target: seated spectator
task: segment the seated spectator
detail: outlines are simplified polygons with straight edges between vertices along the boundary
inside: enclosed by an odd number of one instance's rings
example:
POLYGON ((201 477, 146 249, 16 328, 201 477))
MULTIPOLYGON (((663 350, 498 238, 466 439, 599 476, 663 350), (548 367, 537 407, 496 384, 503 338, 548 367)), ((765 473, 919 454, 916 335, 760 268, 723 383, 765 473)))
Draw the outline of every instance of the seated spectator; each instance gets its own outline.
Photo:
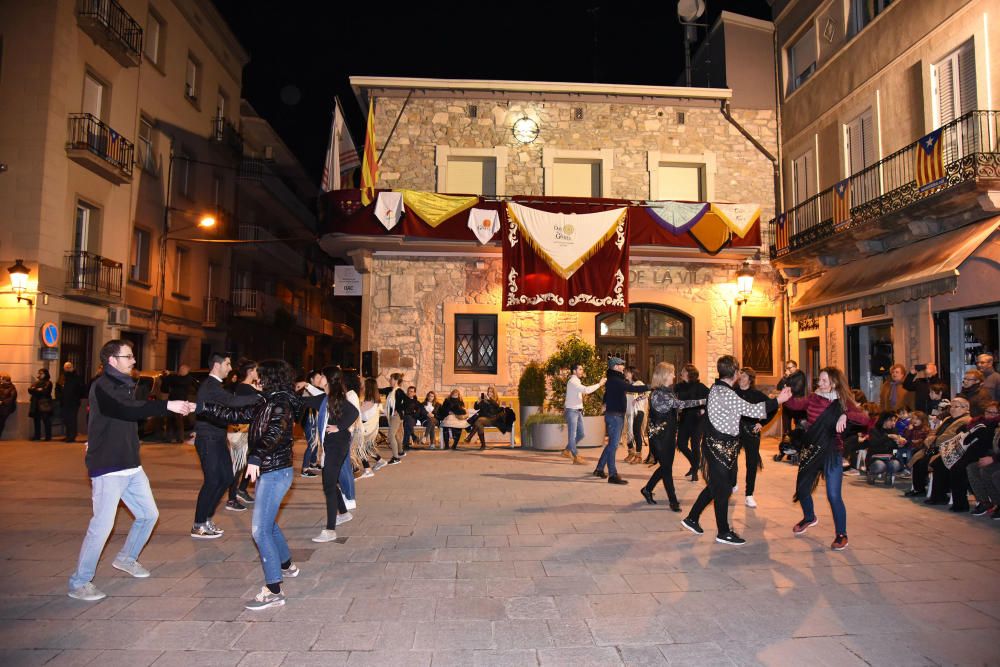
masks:
POLYGON ((978 442, 973 444, 981 447, 980 455, 968 464, 967 470, 968 480, 978 504, 971 513, 976 516, 988 514, 994 519, 1000 519, 1000 429, 996 428, 1000 410, 997 403, 994 402, 987 406, 980 429, 974 432, 971 428, 969 437, 975 437, 978 442))
POLYGON ((910 422, 911 410, 904 407, 896 411, 896 418, 895 433, 902 436, 910 422))
POLYGON ((906 375, 906 370, 903 365, 898 363, 891 366, 889 379, 882 384, 879 403, 880 411, 895 411, 903 407, 914 410, 914 394, 906 390, 903 385, 906 375))
POLYGON ((868 477, 868 483, 874 484, 878 475, 886 474, 886 483, 891 486, 893 477, 897 473, 902 469, 902 465, 893 457, 896 447, 905 442, 904 438, 895 432, 897 417, 893 412, 883 412, 878 415, 866 441, 866 466, 868 477))
POLYGON ((926 504, 943 504, 947 501, 945 493, 951 492, 952 502, 950 510, 954 512, 969 512, 968 494, 969 486, 967 471, 969 464, 977 461, 988 453, 992 446, 992 440, 996 425, 996 401, 990 401, 986 409, 991 411, 992 415, 972 418, 960 436, 961 442, 954 446, 958 448, 950 458, 943 454, 931 460, 931 467, 934 472, 931 497, 926 504))
POLYGON ((982 417, 985 411, 986 404, 994 400, 991 392, 984 384, 984 374, 976 368, 965 372, 962 382, 962 389, 957 395, 967 399, 970 406, 970 413, 973 418, 982 417))
POLYGON ((437 401, 435 392, 431 391, 426 394, 425 399, 422 405, 424 412, 420 417, 418 421, 424 425, 425 429, 425 434, 424 439, 430 448, 435 448, 437 442, 436 433, 438 422, 436 415, 437 411, 441 406, 441 403, 437 401))
MULTIPOLYGON (((903 495, 909 497, 916 497, 926 494, 930 463, 933 456, 937 455, 939 446, 958 435, 970 420, 968 401, 962 397, 957 397, 949 403, 949 416, 941 422, 937 429, 925 439, 924 446, 913 454, 910 465, 912 473, 913 488, 903 495)), ((943 493, 947 494, 947 488, 943 493)))
POLYGON ((467 413, 460 392, 457 388, 452 390, 448 398, 444 401, 437 414, 438 421, 442 428, 443 449, 448 449, 449 437, 453 439, 452 450, 457 449, 460 439, 462 429, 468 427, 468 423, 465 417, 467 413))
POLYGON ((937 419, 945 419, 948 415, 948 408, 950 404, 950 400, 946 397, 948 390, 947 386, 943 383, 933 383, 929 389, 928 413, 929 419, 928 424, 932 429, 935 428, 934 421, 937 419))
POLYGON ((474 405, 476 413, 470 424, 470 431, 465 441, 468 444, 474 436, 478 435, 481 450, 486 449, 484 429, 495 425, 497 420, 503 414, 503 409, 499 402, 499 398, 495 389, 492 384, 474 405))
POLYGON ((417 390, 415 386, 409 386, 405 394, 395 407, 402 417, 403 423, 403 451, 408 451, 413 444, 418 444, 414 430, 417 423, 424 413, 422 405, 417 397, 417 390))
POLYGON ((855 476, 861 474, 857 468, 857 453, 866 448, 866 442, 870 431, 876 423, 880 412, 876 403, 865 403, 860 406, 869 417, 869 425, 865 427, 857 426, 849 422, 842 436, 844 444, 845 467, 844 474, 855 476))
POLYGON ((924 442, 929 434, 928 418, 926 414, 920 411, 915 411, 910 414, 909 423, 903 434, 904 441, 901 446, 897 448, 895 457, 904 467, 908 467, 910 459, 916 450, 923 447, 924 442))

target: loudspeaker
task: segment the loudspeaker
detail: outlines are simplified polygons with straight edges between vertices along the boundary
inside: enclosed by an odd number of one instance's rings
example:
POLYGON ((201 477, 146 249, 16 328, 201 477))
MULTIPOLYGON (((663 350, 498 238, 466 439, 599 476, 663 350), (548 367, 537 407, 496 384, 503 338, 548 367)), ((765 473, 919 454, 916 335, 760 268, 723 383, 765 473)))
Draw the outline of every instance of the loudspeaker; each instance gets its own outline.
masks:
POLYGON ((371 377, 377 377, 379 373, 379 369, 378 352, 373 350, 362 352, 361 367, 361 373, 364 378, 371 377))

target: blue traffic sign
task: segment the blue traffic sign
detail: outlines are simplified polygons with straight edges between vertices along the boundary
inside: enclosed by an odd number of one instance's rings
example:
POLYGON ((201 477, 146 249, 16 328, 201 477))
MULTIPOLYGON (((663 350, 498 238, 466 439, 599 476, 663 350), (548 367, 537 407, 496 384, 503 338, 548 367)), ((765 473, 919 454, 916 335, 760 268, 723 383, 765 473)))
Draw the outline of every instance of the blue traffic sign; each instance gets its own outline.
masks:
POLYGON ((42 325, 41 330, 42 341, 45 346, 51 348, 57 346, 59 341, 59 331, 57 325, 52 322, 48 322, 42 325))

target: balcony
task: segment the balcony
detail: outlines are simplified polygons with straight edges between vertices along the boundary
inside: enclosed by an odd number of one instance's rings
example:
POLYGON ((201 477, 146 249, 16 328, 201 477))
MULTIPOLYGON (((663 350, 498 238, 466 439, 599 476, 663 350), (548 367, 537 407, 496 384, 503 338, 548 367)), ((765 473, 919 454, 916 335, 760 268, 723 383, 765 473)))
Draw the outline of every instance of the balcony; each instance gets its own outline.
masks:
POLYGON ((78 0, 76 13, 78 23, 83 31, 106 50, 124 67, 138 66, 141 62, 141 58, 143 31, 139 24, 114 0, 78 0))
POLYGON ((293 214, 299 222, 311 230, 316 229, 316 217, 302 201, 291 186, 272 168, 273 162, 269 160, 254 158, 244 158, 240 166, 239 177, 241 184, 247 186, 246 190, 252 194, 262 195, 261 200, 262 205, 273 207, 276 202, 282 211, 293 214))
POLYGON ((1000 189, 1000 111, 972 111, 942 127, 941 144, 944 179, 939 183, 921 190, 916 182, 916 165, 919 146, 917 141, 848 178, 849 211, 835 222, 834 208, 839 200, 835 185, 784 212, 784 229, 779 229, 777 217, 769 222, 772 241, 782 238, 782 243, 771 246, 771 256, 781 268, 814 269, 903 246, 914 241, 946 232, 995 213, 997 204, 987 195, 1000 189))
POLYGON ((71 251, 66 253, 64 260, 66 279, 66 297, 96 303, 107 303, 120 302, 122 294, 123 274, 123 264, 85 251, 71 251))
POLYGON ((94 116, 88 113, 69 115, 69 138, 66 148, 69 158, 118 185, 131 182, 133 170, 134 145, 94 116))
POLYGON ((243 149, 243 140, 237 129, 233 123, 224 117, 216 117, 213 121, 213 128, 211 140, 221 145, 225 146, 236 155, 242 155, 243 149))
POLYGON ((234 288, 231 293, 231 315, 235 317, 265 321, 271 321, 279 308, 285 308, 284 303, 274 295, 269 295, 257 289, 234 288))
POLYGON ((231 308, 230 302, 217 297, 206 297, 204 300, 204 310, 202 324, 203 328, 216 329, 225 328, 228 324, 231 308))
POLYGON ((237 238, 242 241, 257 241, 262 243, 256 244, 234 245, 235 249, 240 252, 245 252, 258 259, 262 259, 275 269, 282 269, 296 272, 300 271, 304 261, 304 257, 289 245, 277 239, 271 232, 258 225, 239 224, 237 238), (268 258, 276 262, 276 267, 268 258), (263 252, 267 257, 260 257, 263 252))

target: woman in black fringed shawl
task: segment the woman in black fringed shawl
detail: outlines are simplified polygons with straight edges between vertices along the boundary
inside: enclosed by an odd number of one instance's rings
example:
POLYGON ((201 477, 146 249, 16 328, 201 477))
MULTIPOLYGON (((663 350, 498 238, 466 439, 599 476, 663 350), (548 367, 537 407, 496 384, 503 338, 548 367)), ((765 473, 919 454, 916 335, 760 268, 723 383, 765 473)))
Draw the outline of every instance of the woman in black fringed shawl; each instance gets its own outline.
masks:
POLYGON ((839 551, 847 548, 846 511, 841 492, 843 476, 843 445, 840 434, 845 430, 848 421, 861 426, 869 425, 869 417, 853 401, 846 378, 840 369, 829 367, 820 370, 817 391, 804 398, 794 398, 785 403, 788 408, 806 412, 808 427, 804 435, 795 492, 793 499, 801 504, 804 518, 793 527, 793 534, 800 535, 818 523, 814 509, 812 495, 821 474, 825 477, 827 496, 833 514, 836 537, 830 548, 839 551))

